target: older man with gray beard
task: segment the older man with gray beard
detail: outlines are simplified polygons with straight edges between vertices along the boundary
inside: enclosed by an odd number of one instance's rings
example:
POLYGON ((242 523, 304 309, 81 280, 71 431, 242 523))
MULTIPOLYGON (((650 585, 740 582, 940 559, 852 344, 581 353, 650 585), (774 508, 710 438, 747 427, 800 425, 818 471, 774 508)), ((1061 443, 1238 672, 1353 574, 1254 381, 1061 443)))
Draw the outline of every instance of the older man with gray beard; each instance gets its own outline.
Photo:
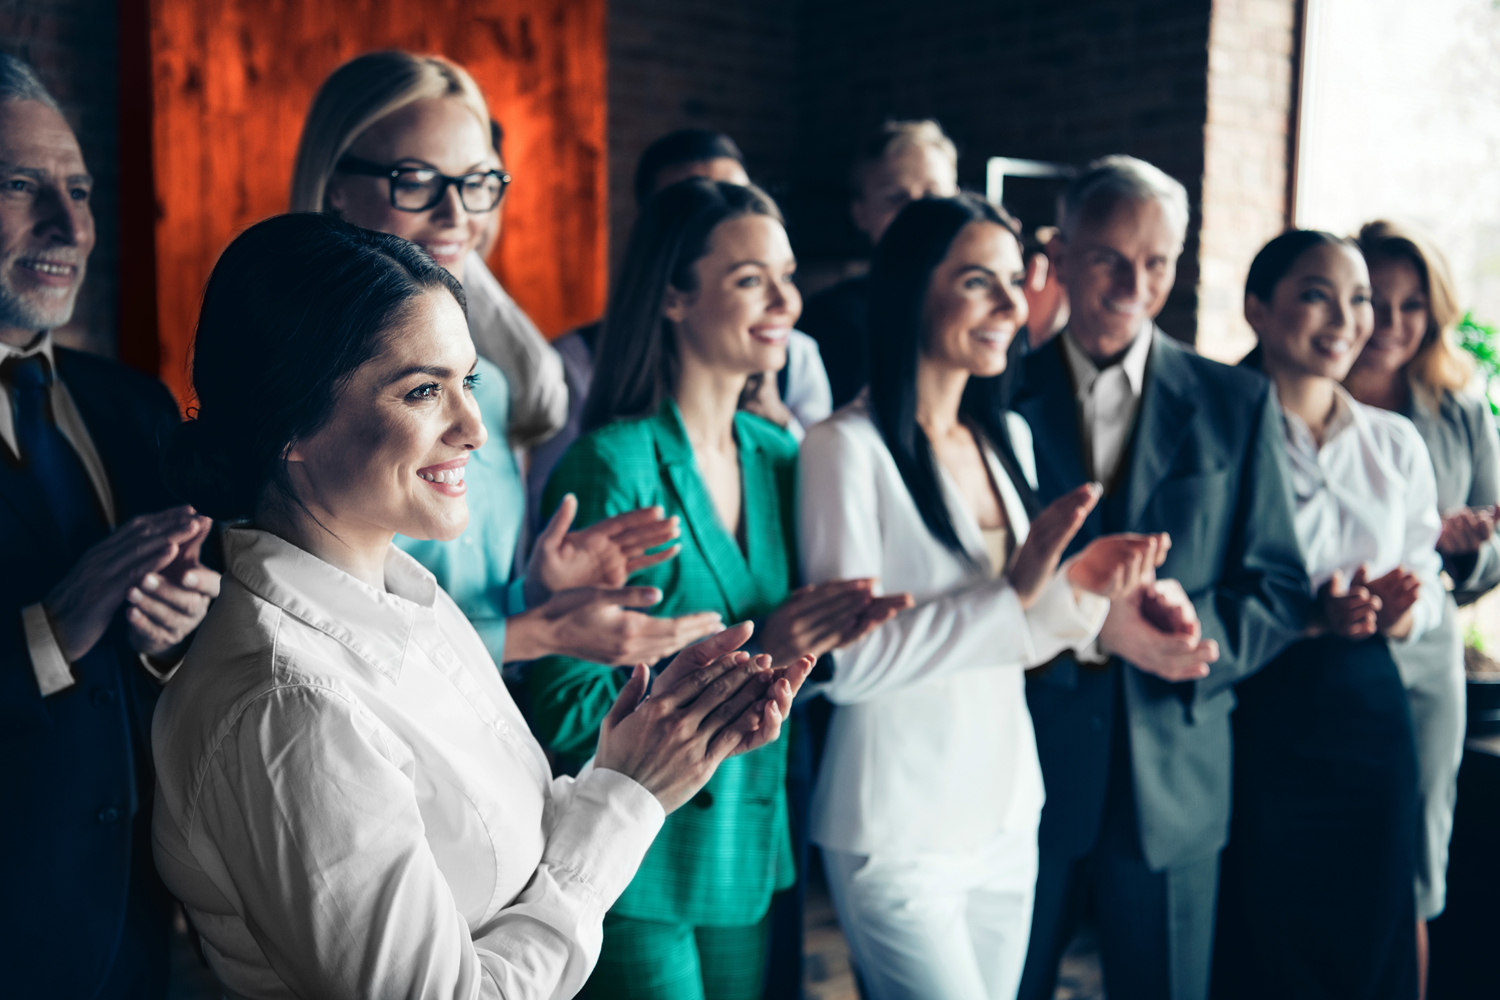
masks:
POLYGON ((170 902, 154 871, 149 837, 153 774, 149 735, 156 695, 219 588, 219 577, 198 560, 211 523, 185 507, 171 508, 159 475, 158 443, 178 418, 177 407, 161 383, 119 365, 56 345, 50 332, 70 319, 96 233, 89 205, 92 183, 73 132, 29 66, 0 54, 0 567, 0 755, 6 762, 6 780, 0 787, 0 966, 6 995, 33 997, 151 998, 165 996, 170 902))

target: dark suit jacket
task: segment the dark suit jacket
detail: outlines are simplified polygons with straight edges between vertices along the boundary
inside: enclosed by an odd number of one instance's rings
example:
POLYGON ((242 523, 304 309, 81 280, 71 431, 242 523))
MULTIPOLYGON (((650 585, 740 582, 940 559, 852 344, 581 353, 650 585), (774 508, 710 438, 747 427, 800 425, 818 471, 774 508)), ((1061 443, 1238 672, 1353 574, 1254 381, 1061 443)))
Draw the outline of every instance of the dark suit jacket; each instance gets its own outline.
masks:
MULTIPOLYGON (((1173 546, 1159 575, 1179 580, 1194 603, 1206 637, 1219 641, 1220 657, 1202 681, 1172 684, 1115 660, 1104 673, 1081 666, 1068 655, 1028 679, 1027 690, 1048 792, 1039 839, 1043 849, 1077 857, 1088 852, 1098 837, 1109 768, 1111 724, 1127 726, 1141 845, 1150 867, 1161 870, 1218 852, 1227 840, 1231 781, 1230 713, 1234 706, 1233 685, 1268 662, 1295 637, 1307 609, 1308 585, 1295 532, 1278 408, 1266 378, 1201 358, 1156 330, 1147 367, 1139 413, 1117 488, 1124 490, 1124 521, 1115 530, 1170 533, 1173 546), (1126 718, 1113 719, 1115 672, 1122 669, 1126 718)), ((1013 405, 1033 429, 1041 501, 1048 502, 1086 481, 1076 398, 1060 337, 1027 358, 1024 379, 1013 405)), ((1072 543, 1071 553, 1103 533, 1105 498, 1072 543)))
MULTIPOLYGON (((36 522, 36 497, 18 495, 14 479, 0 478, 0 677, 0 810, 0 967, 5 993, 16 996, 89 997, 109 968, 124 931, 126 893, 134 851, 150 857, 150 841, 138 842, 152 803, 150 727, 158 684, 143 671, 128 643, 122 614, 118 614, 104 638, 74 666, 78 684, 45 698, 40 695, 23 632, 21 609, 39 601, 69 571, 47 549, 48 531, 36 522)), ((82 416, 111 483, 118 522, 173 505, 161 482, 159 446, 179 415, 173 399, 159 382, 110 361, 57 347, 57 370, 82 416)), ((166 946, 165 921, 157 937, 166 946)))
POLYGON ((834 409, 840 408, 852 400, 868 382, 867 322, 869 283, 867 275, 851 278, 808 298, 797 326, 816 340, 830 383, 834 409))

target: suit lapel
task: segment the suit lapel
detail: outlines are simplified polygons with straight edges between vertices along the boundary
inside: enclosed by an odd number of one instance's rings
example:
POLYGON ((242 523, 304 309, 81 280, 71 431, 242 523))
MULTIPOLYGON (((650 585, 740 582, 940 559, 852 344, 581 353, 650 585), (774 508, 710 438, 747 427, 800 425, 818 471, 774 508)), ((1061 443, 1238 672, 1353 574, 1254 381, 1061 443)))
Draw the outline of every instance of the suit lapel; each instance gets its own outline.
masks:
MULTIPOLYGON (((749 564, 734 538, 722 524, 698 470, 675 404, 669 400, 654 423, 653 432, 659 462, 665 470, 682 509, 687 531, 715 579, 727 603, 737 617, 754 602, 755 590, 749 564)), ((742 518, 746 520, 747 540, 754 541, 750 494, 760 486, 750 482, 745 469, 762 463, 746 462, 742 445, 741 454, 742 486, 742 518)))
POLYGON ((1194 398, 1197 381, 1184 356, 1185 350, 1158 330, 1154 330, 1152 352, 1147 366, 1139 415, 1132 439, 1127 498, 1127 528, 1137 524, 1191 428, 1196 405, 1194 398))
POLYGON ((1054 341, 1025 359, 1026 370, 1023 387, 1013 408, 1027 420, 1032 432, 1037 471, 1039 500, 1045 504, 1088 480, 1087 468, 1083 460, 1083 443, 1079 423, 1076 394, 1063 357, 1061 340, 1058 336, 1054 341))

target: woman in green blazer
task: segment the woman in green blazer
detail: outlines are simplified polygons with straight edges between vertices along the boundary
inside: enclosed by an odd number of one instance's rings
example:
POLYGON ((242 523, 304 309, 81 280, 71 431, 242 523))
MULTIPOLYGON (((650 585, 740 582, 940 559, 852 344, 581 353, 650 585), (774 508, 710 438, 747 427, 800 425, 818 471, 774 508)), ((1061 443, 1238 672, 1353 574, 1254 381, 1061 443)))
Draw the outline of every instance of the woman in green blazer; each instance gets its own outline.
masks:
MULTIPOLYGON (((584 415, 585 432, 553 472, 544 500, 544 512, 576 494, 579 525, 645 506, 659 506, 682 524, 679 556, 636 574, 630 582, 661 589, 660 616, 717 611, 726 622, 755 620, 759 646, 778 666, 850 643, 909 604, 907 596, 873 597, 873 580, 844 580, 793 590, 797 569, 794 498, 797 445, 782 428, 736 408, 749 379, 784 366, 787 337, 801 309, 792 278, 795 263, 776 205, 758 189, 693 178, 665 189, 648 202, 631 235, 623 270, 612 297, 599 348, 596 379, 584 415)), ((689 805, 670 816, 632 883, 606 918, 603 951, 589 987, 589 996, 725 1000, 760 996, 770 897, 795 881, 785 799, 786 739, 728 762, 689 805)), ((591 755, 599 725, 626 680, 615 668, 571 658, 551 657, 533 664, 529 684, 537 734, 561 755, 579 762, 591 755)))

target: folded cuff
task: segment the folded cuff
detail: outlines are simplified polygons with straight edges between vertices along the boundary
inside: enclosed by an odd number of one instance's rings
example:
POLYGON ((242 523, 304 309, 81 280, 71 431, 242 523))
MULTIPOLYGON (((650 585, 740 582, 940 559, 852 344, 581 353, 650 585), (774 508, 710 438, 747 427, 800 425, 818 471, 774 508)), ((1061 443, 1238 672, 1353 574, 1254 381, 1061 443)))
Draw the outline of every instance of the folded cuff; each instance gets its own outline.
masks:
POLYGON ((73 686, 76 680, 53 631, 42 604, 34 604, 22 609, 23 627, 34 672, 41 695, 45 697, 73 686))
POLYGON ((629 884, 665 820, 665 812, 657 798, 636 781, 615 770, 594 768, 591 761, 578 776, 570 799, 549 838, 543 861, 571 871, 578 879, 592 886, 604 908, 610 907, 629 884))

